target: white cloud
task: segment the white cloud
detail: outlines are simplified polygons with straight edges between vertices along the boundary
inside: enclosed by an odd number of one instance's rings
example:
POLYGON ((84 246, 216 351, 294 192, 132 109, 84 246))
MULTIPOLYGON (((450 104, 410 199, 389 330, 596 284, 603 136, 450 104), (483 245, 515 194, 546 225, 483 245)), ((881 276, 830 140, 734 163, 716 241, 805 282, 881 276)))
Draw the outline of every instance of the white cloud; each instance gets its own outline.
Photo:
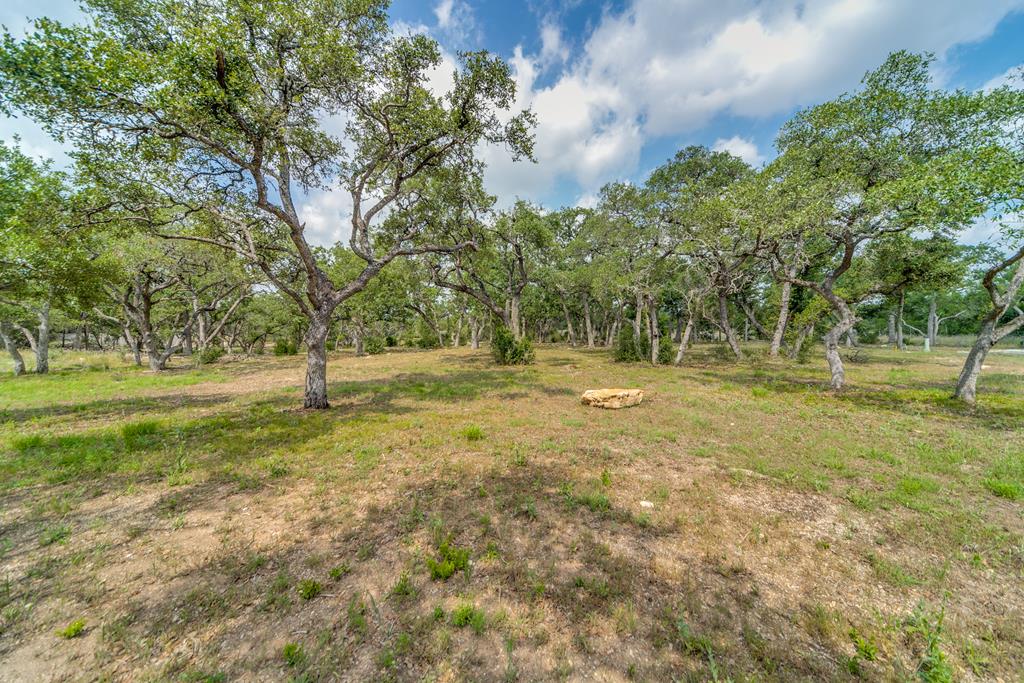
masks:
POLYGON ((542 47, 539 58, 544 65, 560 63, 567 61, 569 57, 569 50, 562 38, 562 33, 561 29, 555 21, 548 19, 543 22, 540 29, 540 34, 542 47))
POLYGON ((340 188, 330 190, 314 190, 309 192, 298 210, 300 217, 304 222, 307 238, 312 245, 329 247, 338 242, 347 242, 351 232, 352 201, 349 193, 340 188))
POLYGON ((434 6, 434 13, 439 31, 447 37, 450 42, 456 43, 459 47, 467 43, 479 43, 483 36, 477 26, 475 17, 472 7, 464 0, 441 0, 438 4, 434 6))
MULTIPOLYGON (((653 138, 693 133, 721 114, 753 118, 770 116, 828 99, 855 87, 863 73, 878 66, 892 50, 932 51, 941 59, 953 45, 985 39, 1006 14, 1024 6, 1024 0, 1000 0, 970 4, 957 0, 932 0, 928 2, 891 2, 887 0, 779 0, 775 2, 724 0, 714 3, 682 2, 675 0, 635 0, 624 12, 606 12, 575 58, 567 59, 560 29, 548 19, 540 26, 540 53, 528 56, 518 48, 510 61, 519 87, 518 106, 530 106, 538 116, 536 166, 508 164, 496 150, 487 151, 489 190, 534 198, 568 179, 577 182, 581 193, 588 194, 607 181, 634 175, 642 147, 653 138), (567 64, 554 82, 539 85, 536 79, 555 58, 567 64)), ((755 164, 763 159, 759 149, 738 137, 723 141, 736 154, 755 164)))
POLYGON ((443 29, 446 29, 450 27, 452 20, 452 14, 454 7, 454 0, 442 0, 439 4, 435 6, 434 13, 437 19, 439 27, 443 29))
POLYGON ((1013 83, 1021 84, 1024 79, 1024 64, 1019 64, 992 78, 982 85, 981 89, 987 91, 995 89, 999 87, 1013 83))
POLYGON ((764 161, 764 157, 760 153, 755 143, 751 140, 735 135, 729 138, 720 138, 715 141, 712 147, 713 151, 724 151, 740 158, 752 166, 758 166, 764 161))

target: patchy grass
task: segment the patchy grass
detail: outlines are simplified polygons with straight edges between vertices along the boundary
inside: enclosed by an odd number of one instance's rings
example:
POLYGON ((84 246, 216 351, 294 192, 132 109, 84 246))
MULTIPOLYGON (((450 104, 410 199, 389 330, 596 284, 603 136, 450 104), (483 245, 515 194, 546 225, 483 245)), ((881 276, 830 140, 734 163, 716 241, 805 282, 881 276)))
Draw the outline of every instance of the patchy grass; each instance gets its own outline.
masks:
POLYGON ((550 680, 607 678, 613 680, 1011 680, 1024 666, 1022 571, 1024 564, 1024 358, 994 353, 982 377, 978 408, 967 409, 947 397, 963 356, 944 346, 931 354, 870 349, 848 368, 850 389, 831 393, 820 365, 765 360, 762 348, 750 346, 746 362, 726 361, 712 345, 697 345, 682 368, 610 363, 605 352, 541 346, 533 367, 496 367, 484 351, 395 352, 358 360, 339 354, 330 364, 331 411, 301 411, 302 358, 268 357, 151 374, 108 354, 54 353, 54 375, 0 378, 0 670, 16 681, 74 677, 151 680, 550 680), (649 394, 642 407, 626 412, 590 410, 577 402, 583 388, 639 385, 649 394), (53 640, 79 622, 77 637, 56 649, 53 640))

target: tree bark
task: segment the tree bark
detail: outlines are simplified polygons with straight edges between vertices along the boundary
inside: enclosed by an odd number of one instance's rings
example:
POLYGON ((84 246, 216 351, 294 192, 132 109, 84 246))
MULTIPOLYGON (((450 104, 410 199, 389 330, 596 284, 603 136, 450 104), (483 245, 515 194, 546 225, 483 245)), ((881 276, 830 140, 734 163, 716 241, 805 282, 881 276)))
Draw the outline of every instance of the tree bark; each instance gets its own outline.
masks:
POLYGON ((890 310, 888 318, 887 333, 887 345, 895 347, 897 343, 896 330, 896 314, 895 310, 890 310))
POLYGON ((49 369, 49 359, 48 355, 50 340, 50 306, 49 302, 45 302, 37 313, 39 322, 38 331, 38 338, 35 350, 36 358, 36 367, 35 372, 38 374, 47 374, 49 369))
POLYGON ((779 316, 772 337, 770 348, 769 355, 774 358, 778 357, 783 341, 789 318, 789 303, 791 295, 792 283, 788 281, 784 281, 781 286, 779 316))
POLYGON ((13 332, 7 323, 0 322, 0 336, 8 353, 11 357, 13 365, 13 375, 19 376, 25 373, 25 365, 24 360, 17 346, 13 332))
POLYGON ((647 302, 649 333, 651 346, 650 351, 650 360, 652 365, 658 365, 658 355, 660 347, 661 335, 657 311, 657 303, 654 295, 647 295, 647 302))
POLYGON ((721 328, 730 347, 737 359, 741 359, 743 356, 733 329, 729 321, 728 306, 727 297, 724 291, 720 291, 718 295, 719 315, 721 328))
POLYGON ((304 400, 304 409, 324 409, 329 408, 327 396, 327 361, 326 342, 329 330, 329 323, 315 316, 311 321, 304 338, 307 348, 307 363, 304 400))
POLYGON ((689 315, 684 330, 683 330, 674 363, 677 366, 681 365, 686 351, 688 347, 689 342, 693 329, 693 316, 689 315))
POLYGON ((856 323, 856 319, 848 308, 844 306, 839 309, 840 321, 826 333, 823 338, 825 346, 825 354, 831 375, 830 387, 834 390, 840 390, 845 384, 845 369, 839 351, 839 345, 840 341, 856 323))
POLYGON ((588 348, 594 348, 594 340, 595 334, 590 309, 589 300, 588 296, 584 296, 583 301, 584 319, 587 338, 587 344, 588 348))
POLYGON ((901 287, 899 294, 896 315, 896 346, 898 350, 902 351, 906 350, 904 334, 904 319, 905 297, 905 290, 901 287))
POLYGON ((934 295, 930 298, 927 322, 926 332, 929 349, 935 346, 937 338, 938 330, 937 301, 934 295))
POLYGON ((561 300, 561 304, 567 327, 567 332, 571 347, 575 348, 577 345, 577 340, 570 313, 564 297, 564 295, 561 300))

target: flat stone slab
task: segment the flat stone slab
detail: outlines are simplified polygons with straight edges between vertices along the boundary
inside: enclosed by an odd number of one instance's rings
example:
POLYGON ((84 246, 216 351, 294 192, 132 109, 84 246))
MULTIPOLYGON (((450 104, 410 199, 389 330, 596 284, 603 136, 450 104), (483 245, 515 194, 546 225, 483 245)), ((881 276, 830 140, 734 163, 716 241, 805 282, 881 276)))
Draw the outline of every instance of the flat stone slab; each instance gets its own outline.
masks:
POLYGON ((627 389, 613 388, 611 389, 599 389, 587 390, 582 394, 581 401, 585 405, 607 409, 619 409, 638 405, 643 401, 644 393, 641 389, 627 389))

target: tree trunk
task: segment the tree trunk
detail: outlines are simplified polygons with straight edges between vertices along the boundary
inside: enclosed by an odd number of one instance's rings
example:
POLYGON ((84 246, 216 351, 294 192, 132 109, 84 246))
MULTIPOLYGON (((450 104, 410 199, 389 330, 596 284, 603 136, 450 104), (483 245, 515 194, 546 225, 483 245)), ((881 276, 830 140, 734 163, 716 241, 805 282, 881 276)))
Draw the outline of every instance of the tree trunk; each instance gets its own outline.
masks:
POLYGON ((897 349, 902 351, 906 349, 904 334, 904 318, 905 296, 905 292, 901 287, 899 294, 895 323, 896 329, 896 345, 897 349))
POLYGON ((938 328, 937 303, 935 295, 930 298, 926 332, 929 349, 935 346, 937 340, 938 328))
POLYGON ((589 299, 588 297, 584 296, 583 301, 584 319, 587 338, 587 344, 588 348, 594 348, 594 340, 595 334, 590 310, 589 299))
POLYGON ((687 320, 684 330, 683 330, 674 363, 677 366, 681 365, 693 330, 693 318, 691 314, 687 319, 687 320))
POLYGON ((897 343, 896 330, 896 314, 895 310, 890 310, 888 318, 887 333, 887 344, 894 347, 897 343))
POLYGON ((996 322, 990 314, 984 321, 978 336, 968 355, 957 381, 954 397, 962 400, 969 404, 974 405, 976 401, 976 392, 977 380, 987 355, 996 342, 995 334, 996 322))
POLYGON ((803 345, 805 342, 808 336, 813 334, 814 324, 810 324, 803 327, 798 334, 793 346, 790 351, 789 356, 790 359, 794 359, 798 357, 803 345))
POLYGON ((840 390, 845 385, 845 371, 839 351, 839 343, 843 336, 855 325, 856 321, 848 311, 840 311, 840 321, 824 335, 823 339, 825 346, 825 354, 831 375, 830 385, 833 390, 840 390))
POLYGON ((38 318, 39 322, 38 331, 38 338, 35 349, 36 359, 36 367, 35 372, 38 374, 47 374, 49 369, 48 355, 50 340, 50 305, 47 301, 38 311, 38 318))
POLYGON ((782 345, 789 318, 789 303, 791 295, 792 283, 788 281, 784 281, 781 286, 780 306, 778 319, 772 337, 769 354, 773 358, 778 357, 782 345))
POLYGON ((657 311, 657 304, 656 300, 653 296, 648 295, 647 300, 649 335, 651 344, 650 355, 650 360, 653 365, 658 365, 658 355, 660 347, 661 335, 657 311))
POLYGON ((474 317, 470 319, 471 345, 472 350, 476 350, 480 348, 480 322, 474 317))
POLYGON ((718 296, 720 324, 726 339, 730 347, 737 359, 741 359, 743 356, 733 329, 729 321, 727 297, 724 291, 720 291, 718 296))
POLYGON ((25 373, 25 364, 16 343, 14 333, 6 323, 0 323, 0 335, 7 351, 11 357, 13 365, 13 375, 19 376, 25 373))
POLYGON ((520 340, 522 337, 522 331, 520 315, 520 296, 514 293, 509 299, 508 305, 509 313, 509 319, 508 324, 515 340, 520 340))
POLYGON ((577 341, 575 331, 572 323, 572 319, 563 295, 561 302, 561 304, 567 328, 567 333, 571 347, 575 348, 577 345, 577 341))
MULTIPOLYGON (((329 330, 329 325, 326 321, 314 318, 310 322, 304 338, 307 348, 307 364, 304 399, 304 409, 324 409, 329 408, 327 396, 327 361, 326 342, 329 330)), ((357 345, 357 353, 360 351, 357 345)))

